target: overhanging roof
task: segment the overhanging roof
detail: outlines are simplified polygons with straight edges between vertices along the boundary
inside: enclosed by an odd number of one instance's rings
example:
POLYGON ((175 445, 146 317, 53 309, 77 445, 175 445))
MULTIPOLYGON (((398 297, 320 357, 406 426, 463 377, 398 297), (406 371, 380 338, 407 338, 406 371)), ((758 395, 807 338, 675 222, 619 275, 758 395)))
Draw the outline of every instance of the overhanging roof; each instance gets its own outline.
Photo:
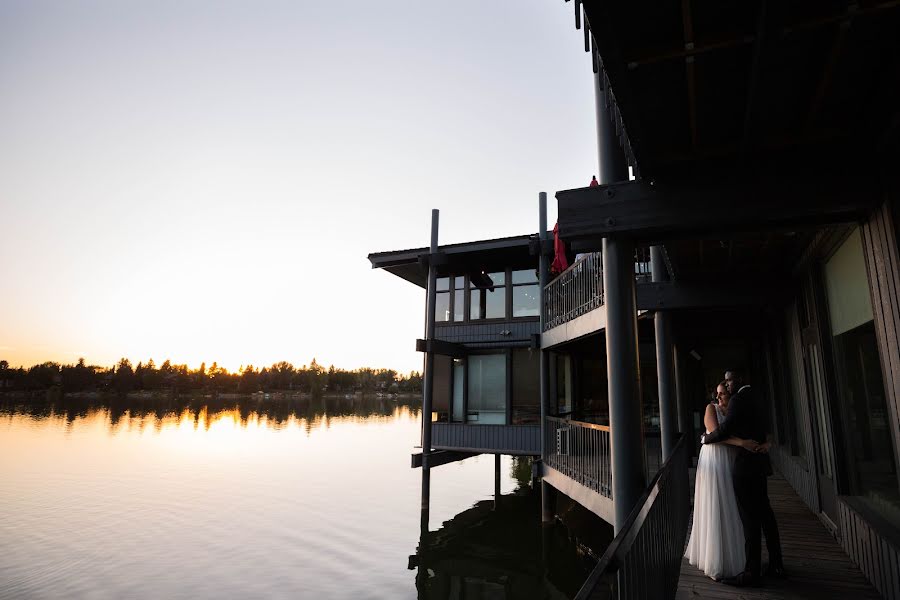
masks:
MULTIPOLYGON (((575 0, 576 24, 585 28, 585 49, 592 52, 595 69, 607 80, 612 91, 612 115, 624 149, 644 178, 663 178, 691 166, 698 174, 728 164, 752 165, 758 157, 783 156, 786 161, 813 148, 830 147, 830 152, 858 160, 872 169, 875 155, 897 151, 900 125, 900 2, 884 0, 824 0, 816 2, 767 2, 760 0, 736 3, 689 0, 665 3, 648 0, 575 0)), ((879 162, 891 169, 887 156, 879 162)))
MULTIPOLYGON (((530 242, 538 234, 534 234, 445 245, 438 248, 439 254, 444 254, 444 261, 438 267, 438 276, 458 275, 483 271, 488 272, 509 268, 528 268, 537 265, 538 258, 530 253, 530 242)), ((423 247, 412 249, 372 253, 367 256, 373 268, 380 268, 424 288, 427 286, 427 266, 420 258, 429 255, 429 248, 423 247)))

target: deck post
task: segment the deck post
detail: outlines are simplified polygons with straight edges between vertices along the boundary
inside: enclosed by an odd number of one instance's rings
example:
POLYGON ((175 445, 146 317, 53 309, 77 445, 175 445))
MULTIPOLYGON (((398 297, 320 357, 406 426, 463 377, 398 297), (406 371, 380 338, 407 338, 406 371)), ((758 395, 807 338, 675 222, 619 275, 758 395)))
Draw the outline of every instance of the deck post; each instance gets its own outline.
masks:
MULTIPOLYGON (((642 426, 640 374, 637 335, 636 295, 634 269, 634 242, 629 238, 603 238, 602 245, 603 277, 607 315, 606 339, 613 498, 615 512, 614 529, 617 534, 646 487, 646 473, 642 426)), ((605 184, 629 179, 627 166, 611 116, 608 94, 602 67, 595 76, 595 83, 599 164, 599 183, 605 184)))
MULTIPOLYGON (((663 463, 668 458, 674 446, 676 425, 675 410, 675 387, 673 349, 671 333, 671 314, 664 310, 657 310, 654 316, 655 338, 660 424, 661 444, 661 458, 663 463)), ((651 276, 653 282, 667 282, 669 278, 661 246, 651 246, 651 276)))
MULTIPOLYGON (((431 418, 434 381, 434 353, 430 349, 425 352, 422 413, 422 491, 421 506, 423 527, 427 529, 429 507, 430 503, 430 462, 432 430, 431 418)), ((438 241, 439 209, 432 209, 431 222, 431 233, 426 302, 426 323, 425 340, 434 340, 435 326, 436 285, 437 271, 433 258, 438 253, 438 241)))
MULTIPOLYGON (((547 228, 547 192, 539 192, 539 238, 541 250, 539 254, 539 286, 540 292, 539 299, 540 313, 539 318, 541 335, 543 335, 547 315, 545 289, 549 282, 549 258, 543 251, 543 242, 549 239, 547 228)), ((550 375, 550 358, 549 351, 541 349, 539 359, 540 410, 541 436, 541 461, 542 469, 547 457, 546 438, 546 418, 548 414, 550 375)), ((549 489, 543 489, 547 485, 542 483, 542 522, 547 523, 553 521, 553 516, 550 506, 549 489)))
POLYGON ((494 504, 493 509, 498 510, 500 504, 501 490, 501 454, 494 454, 494 504))
MULTIPOLYGON (((677 345, 673 345, 673 356, 676 398, 678 432, 686 434, 691 433, 689 424, 687 407, 685 405, 685 393, 682 369, 683 369, 681 354, 677 345)), ((689 444, 689 455, 692 454, 693 447, 689 444)))

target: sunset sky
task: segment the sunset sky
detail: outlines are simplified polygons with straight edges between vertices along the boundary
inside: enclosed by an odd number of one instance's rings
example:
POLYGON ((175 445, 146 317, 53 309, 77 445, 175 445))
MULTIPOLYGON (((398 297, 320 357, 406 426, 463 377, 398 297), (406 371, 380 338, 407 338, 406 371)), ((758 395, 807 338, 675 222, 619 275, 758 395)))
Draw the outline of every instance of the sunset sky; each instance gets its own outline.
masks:
POLYGON ((424 291, 385 272, 371 270, 366 254, 428 244, 430 209, 441 208, 441 243, 448 243, 537 232, 537 194, 586 185, 597 168, 591 66, 569 4, 556 0, 424 2, 180 1, 3 0, 0 7, 0 357, 18 367, 48 360, 112 365, 119 358, 223 365, 230 369, 287 360, 299 366, 312 360, 350 369, 363 366, 422 369, 413 341, 422 335, 424 291))

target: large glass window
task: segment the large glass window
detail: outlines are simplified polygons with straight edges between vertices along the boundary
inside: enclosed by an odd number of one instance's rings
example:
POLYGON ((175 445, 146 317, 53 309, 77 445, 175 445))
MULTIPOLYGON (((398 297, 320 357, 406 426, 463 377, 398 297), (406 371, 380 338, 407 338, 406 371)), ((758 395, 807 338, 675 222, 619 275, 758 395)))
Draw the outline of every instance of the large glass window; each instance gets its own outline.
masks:
POLYGON ((485 424, 506 424, 506 354, 491 354, 489 355, 469 355, 468 360, 468 411, 467 420, 474 423, 485 424))
POLYGON ((450 320, 450 279, 446 277, 436 279, 436 289, 435 320, 438 322, 446 322, 450 320))
POLYGON ((512 291, 512 317, 524 317, 539 316, 539 287, 537 274, 533 269, 512 271, 511 275, 512 291))
POLYGON ((470 320, 501 318, 506 318, 506 284, 504 271, 485 274, 491 283, 486 287, 472 287, 470 291, 470 320))
POLYGON ((459 276, 453 277, 454 286, 453 321, 460 322, 464 320, 465 300, 465 277, 459 276))
POLYGON ((560 354, 556 355, 555 366, 556 396, 557 416, 567 416, 571 414, 573 410, 573 385, 574 381, 573 377, 572 362, 569 355, 560 354))
POLYGON ((452 385, 451 414, 451 421, 456 422, 464 422, 465 370, 465 363, 463 359, 453 359, 452 373, 453 381, 452 385))
POLYGON ((540 392, 539 385, 540 363, 540 350, 522 349, 517 348, 512 351, 512 385, 511 408, 513 424, 540 424, 540 392))
POLYGON ((485 291, 485 318, 506 318, 506 280, 505 273, 501 272, 496 272, 488 274, 493 284, 493 288, 485 291))
POLYGON ((890 419, 887 410, 861 238, 857 228, 825 265, 825 283, 840 399, 844 408, 843 419, 847 435, 849 470, 854 494, 863 497, 872 508, 900 527, 900 500, 890 419))

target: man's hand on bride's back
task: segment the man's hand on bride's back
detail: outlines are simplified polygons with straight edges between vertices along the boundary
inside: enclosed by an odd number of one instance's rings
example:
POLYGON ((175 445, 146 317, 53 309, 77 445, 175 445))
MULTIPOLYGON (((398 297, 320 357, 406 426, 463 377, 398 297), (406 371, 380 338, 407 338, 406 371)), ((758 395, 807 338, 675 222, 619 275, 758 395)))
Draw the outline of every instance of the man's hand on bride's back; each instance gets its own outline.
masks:
POLYGON ((754 440, 750 439, 742 440, 741 445, 743 448, 752 452, 759 452, 760 445, 754 440))

